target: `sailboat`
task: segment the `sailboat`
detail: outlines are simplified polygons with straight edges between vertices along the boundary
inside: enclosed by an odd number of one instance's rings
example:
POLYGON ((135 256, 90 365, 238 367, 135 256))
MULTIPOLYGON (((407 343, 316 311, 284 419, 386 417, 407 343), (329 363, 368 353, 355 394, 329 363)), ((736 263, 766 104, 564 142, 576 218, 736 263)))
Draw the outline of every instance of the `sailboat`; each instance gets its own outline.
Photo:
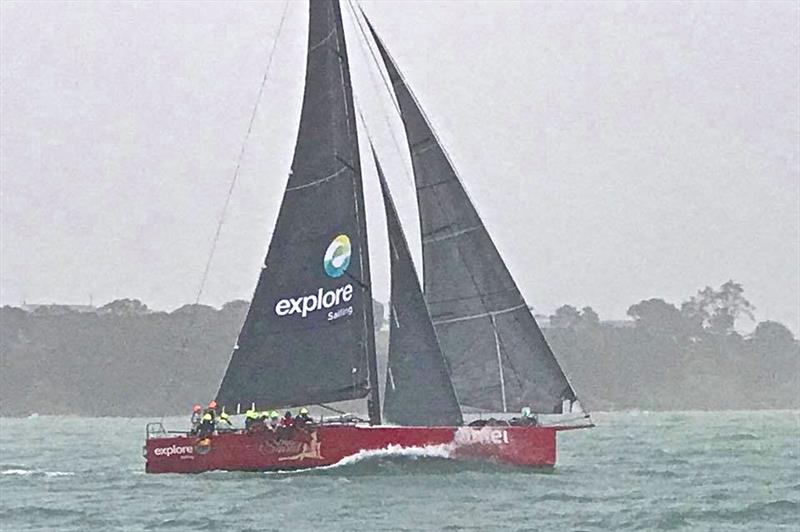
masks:
POLYGON ((251 304, 216 397, 217 410, 237 415, 248 409, 281 409, 365 399, 368 420, 351 415, 300 423, 274 430, 217 430, 210 434, 166 432, 161 423, 148 423, 144 454, 147 473, 198 472, 213 470, 262 470, 310 468, 334 464, 357 453, 384 449, 439 446, 455 459, 491 460, 525 466, 554 467, 558 431, 591 426, 589 415, 584 412, 420 105, 376 31, 362 13, 388 76, 405 130, 412 163, 420 220, 424 277, 421 283, 382 167, 374 146, 371 151, 383 198, 390 254, 391 278, 389 347, 383 403, 381 399, 373 322, 372 289, 357 123, 341 9, 338 0, 310 0, 306 78, 299 130, 292 165, 272 237, 251 304))

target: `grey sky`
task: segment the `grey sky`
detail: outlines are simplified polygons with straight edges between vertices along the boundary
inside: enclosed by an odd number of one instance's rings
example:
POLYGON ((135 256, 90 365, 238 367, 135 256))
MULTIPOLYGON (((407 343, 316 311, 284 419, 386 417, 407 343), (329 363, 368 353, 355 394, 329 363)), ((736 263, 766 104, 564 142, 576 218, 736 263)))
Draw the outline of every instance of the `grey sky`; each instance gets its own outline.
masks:
MULTIPOLYGON (((742 282, 761 319, 776 319, 800 332, 800 147, 798 3, 681 3, 381 2, 363 3, 435 126, 528 302, 545 314, 561 304, 592 305, 604 319, 623 318, 628 304, 656 296, 678 303, 706 284, 717 286, 730 278, 742 282)), ((154 308, 170 309, 193 300, 284 3, 3 3, 0 23, 2 226, 0 257, 2 303, 39 302, 102 303, 118 297, 138 297, 154 308)), ((275 217, 294 145, 304 69, 306 10, 300 1, 291 6, 202 302, 214 304, 251 295, 275 217)), ((401 159, 387 131, 403 134, 387 103, 375 96, 353 31, 348 35, 358 97, 396 185, 411 239, 417 242, 406 155, 401 159)), ((376 282, 386 287, 385 260, 378 251, 373 262, 376 282)), ((370 219, 380 220, 381 208, 373 204, 370 219)), ((371 232, 373 240, 383 235, 379 222, 371 232)), ((376 185, 365 170, 372 200, 376 185)))

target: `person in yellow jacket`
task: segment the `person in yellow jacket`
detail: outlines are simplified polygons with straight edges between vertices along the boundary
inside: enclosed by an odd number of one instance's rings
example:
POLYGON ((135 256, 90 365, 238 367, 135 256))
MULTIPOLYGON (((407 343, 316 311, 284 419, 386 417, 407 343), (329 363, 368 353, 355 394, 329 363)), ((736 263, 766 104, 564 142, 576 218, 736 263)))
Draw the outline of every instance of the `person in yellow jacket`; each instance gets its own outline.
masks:
POLYGON ((220 425, 223 423, 227 424, 227 429, 231 429, 234 427, 233 426, 229 418, 229 415, 225 412, 224 408, 220 414, 219 413, 218 420, 219 418, 218 424, 220 425))
POLYGON ((253 429, 255 425, 259 421, 260 417, 258 411, 252 407, 246 411, 245 416, 245 429, 249 431, 253 429))
POLYGON ((198 433, 199 437, 202 438, 210 436, 214 432, 215 428, 215 419, 211 412, 206 411, 202 415, 198 433))
POLYGON ((299 410, 299 414, 295 418, 295 422, 301 424, 311 423, 312 419, 309 414, 309 410, 307 408, 303 407, 299 410))
POLYGON ((275 410, 269 411, 269 426, 271 430, 275 430, 279 427, 280 423, 280 414, 275 410))

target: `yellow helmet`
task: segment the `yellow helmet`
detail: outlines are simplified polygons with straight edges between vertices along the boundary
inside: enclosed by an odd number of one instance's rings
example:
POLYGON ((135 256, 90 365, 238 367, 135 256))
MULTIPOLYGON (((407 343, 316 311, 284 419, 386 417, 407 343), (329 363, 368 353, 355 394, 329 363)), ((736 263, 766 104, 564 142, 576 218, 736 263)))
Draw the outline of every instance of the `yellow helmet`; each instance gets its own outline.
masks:
POLYGON ((309 412, 307 408, 303 407, 304 408, 301 408, 299 412, 301 415, 306 414, 306 416, 309 412))

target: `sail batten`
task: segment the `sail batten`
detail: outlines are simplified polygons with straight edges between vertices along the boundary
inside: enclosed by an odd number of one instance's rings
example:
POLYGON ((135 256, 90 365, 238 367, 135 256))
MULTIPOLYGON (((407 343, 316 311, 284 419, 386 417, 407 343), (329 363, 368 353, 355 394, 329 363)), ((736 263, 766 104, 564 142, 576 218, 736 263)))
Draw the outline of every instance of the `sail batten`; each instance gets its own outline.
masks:
POLYGON ((306 78, 300 122, 293 161, 273 234, 253 299, 216 399, 220 406, 236 412, 237 405, 293 406, 362 398, 370 394, 377 400, 374 341, 371 289, 363 193, 351 84, 339 3, 335 0, 314 0, 309 3, 309 27, 306 78))
POLYGON ((419 210, 423 252, 424 292, 443 353, 453 371, 452 378, 461 403, 486 410, 517 409, 528 406, 539 412, 560 413, 565 400, 574 401, 575 395, 532 315, 426 116, 372 25, 367 22, 391 81, 399 106, 411 155, 419 210))

